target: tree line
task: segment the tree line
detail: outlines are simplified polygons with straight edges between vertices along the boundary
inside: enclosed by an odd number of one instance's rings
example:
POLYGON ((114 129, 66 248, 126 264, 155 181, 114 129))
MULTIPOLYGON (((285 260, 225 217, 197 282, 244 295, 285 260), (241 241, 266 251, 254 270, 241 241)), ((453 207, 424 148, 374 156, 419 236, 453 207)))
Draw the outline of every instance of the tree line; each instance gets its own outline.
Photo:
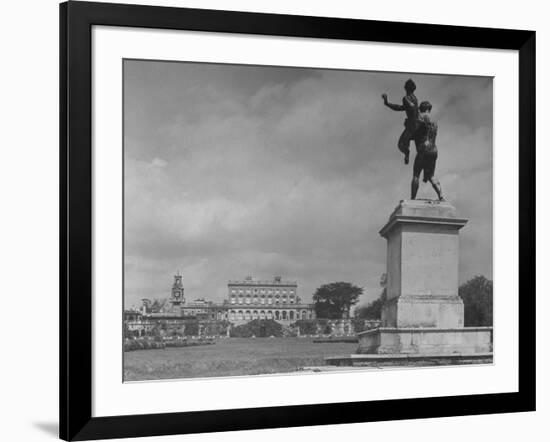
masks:
MULTIPOLYGON (((482 275, 477 275, 460 286, 458 295, 462 298, 464 305, 464 326, 492 326, 493 320, 493 282, 482 275)), ((364 289, 347 282, 335 282, 320 286, 313 295, 313 299, 317 318, 328 319, 337 319, 349 317, 350 310, 357 302, 364 289)), ((354 311, 354 317, 359 319, 380 320, 382 307, 386 299, 386 288, 384 287, 379 298, 365 305, 356 307, 354 311)))

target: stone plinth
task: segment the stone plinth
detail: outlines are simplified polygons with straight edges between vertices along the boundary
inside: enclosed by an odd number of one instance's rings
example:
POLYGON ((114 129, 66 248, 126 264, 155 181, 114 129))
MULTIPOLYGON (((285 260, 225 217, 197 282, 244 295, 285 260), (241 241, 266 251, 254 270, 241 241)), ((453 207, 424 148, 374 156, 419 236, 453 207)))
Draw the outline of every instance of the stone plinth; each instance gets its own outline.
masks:
POLYGON ((492 327, 432 328, 381 328, 359 333, 359 346, 358 353, 369 354, 375 353, 380 354, 451 354, 456 353, 465 354, 488 353, 492 352, 492 327))
POLYGON ((492 351, 492 327, 464 328, 464 305, 458 294, 459 230, 467 223, 467 219, 458 217, 456 210, 450 203, 426 200, 404 200, 399 203, 380 233, 387 241, 387 272, 386 291, 387 299, 382 309, 382 323, 380 328, 359 333, 359 344, 358 353, 399 354, 426 353, 471 353, 492 351))
POLYGON ((467 223, 466 219, 459 218, 454 207, 446 202, 419 200, 401 201, 380 233, 387 241, 387 300, 382 311, 382 327, 445 327, 454 328, 463 326, 463 303, 458 294, 458 265, 459 249, 458 232, 467 223))

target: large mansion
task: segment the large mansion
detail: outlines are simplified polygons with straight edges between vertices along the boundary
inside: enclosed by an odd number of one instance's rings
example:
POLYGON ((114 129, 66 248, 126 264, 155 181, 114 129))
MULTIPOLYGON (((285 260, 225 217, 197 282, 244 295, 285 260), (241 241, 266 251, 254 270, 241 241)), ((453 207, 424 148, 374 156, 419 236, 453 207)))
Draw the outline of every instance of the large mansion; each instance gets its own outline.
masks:
POLYGON ((273 319, 280 322, 291 322, 301 319, 315 319, 313 304, 303 304, 297 294, 297 281, 284 281, 277 275, 273 280, 262 281, 253 279, 249 277, 241 281, 228 281, 228 302, 224 303, 227 308, 227 319, 233 322, 246 321, 254 319, 273 319))
POLYGON ((186 301, 182 277, 178 272, 174 278, 169 298, 162 302, 143 299, 141 311, 126 311, 126 318, 132 316, 132 320, 143 319, 157 319, 178 320, 195 318, 205 320, 226 320, 236 325, 248 322, 255 319, 272 319, 285 325, 290 324, 300 319, 315 319, 315 313, 313 304, 302 303, 297 293, 297 281, 284 281, 279 275, 270 280, 256 280, 249 276, 242 280, 229 281, 227 287, 227 298, 221 303, 216 303, 201 298, 190 301, 186 301))

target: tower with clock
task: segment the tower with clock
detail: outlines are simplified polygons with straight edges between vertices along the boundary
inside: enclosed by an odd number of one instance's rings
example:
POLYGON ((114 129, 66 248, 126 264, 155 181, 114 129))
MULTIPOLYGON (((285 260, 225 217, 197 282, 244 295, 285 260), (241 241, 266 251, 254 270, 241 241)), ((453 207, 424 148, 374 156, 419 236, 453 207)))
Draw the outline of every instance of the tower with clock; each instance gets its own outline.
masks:
POLYGON ((184 293, 184 289, 182 279, 182 277, 178 271, 176 275, 174 275, 174 282, 171 290, 170 303, 174 306, 180 306, 185 303, 184 293))

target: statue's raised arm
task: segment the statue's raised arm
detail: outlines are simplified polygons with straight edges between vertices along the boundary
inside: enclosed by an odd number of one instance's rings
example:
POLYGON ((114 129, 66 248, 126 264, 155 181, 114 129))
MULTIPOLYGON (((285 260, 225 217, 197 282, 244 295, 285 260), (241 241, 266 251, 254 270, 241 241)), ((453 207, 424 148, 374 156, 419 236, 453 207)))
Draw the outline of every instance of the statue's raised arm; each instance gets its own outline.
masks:
POLYGON ((383 93, 385 94, 382 94, 382 98, 385 106, 395 111, 405 111, 406 109, 404 105, 395 104, 388 102, 387 94, 383 93))

